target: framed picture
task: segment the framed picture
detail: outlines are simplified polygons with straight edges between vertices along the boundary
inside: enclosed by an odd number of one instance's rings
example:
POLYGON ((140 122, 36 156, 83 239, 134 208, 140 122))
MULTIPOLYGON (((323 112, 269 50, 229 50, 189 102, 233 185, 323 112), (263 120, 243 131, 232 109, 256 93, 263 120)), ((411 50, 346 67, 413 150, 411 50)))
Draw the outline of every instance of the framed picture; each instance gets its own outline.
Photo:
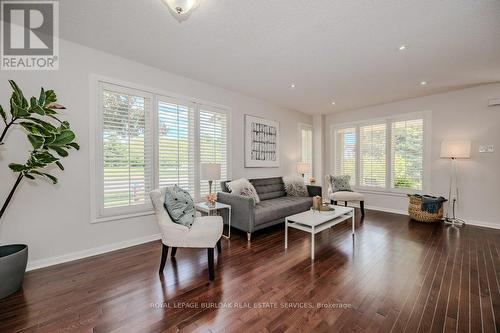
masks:
POLYGON ((249 168, 256 167, 279 167, 279 141, 280 133, 279 122, 278 122, 249 115, 245 115, 245 167, 249 168))

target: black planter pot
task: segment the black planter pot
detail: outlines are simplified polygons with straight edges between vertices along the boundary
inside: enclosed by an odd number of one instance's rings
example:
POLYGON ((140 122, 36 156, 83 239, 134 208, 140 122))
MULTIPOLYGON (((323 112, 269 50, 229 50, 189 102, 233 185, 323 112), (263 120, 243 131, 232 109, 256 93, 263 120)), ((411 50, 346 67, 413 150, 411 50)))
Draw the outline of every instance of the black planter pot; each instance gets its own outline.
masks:
POLYGON ((19 290, 22 286, 28 258, 28 246, 23 244, 13 244, 11 245, 0 246, 0 299, 6 297, 19 290))

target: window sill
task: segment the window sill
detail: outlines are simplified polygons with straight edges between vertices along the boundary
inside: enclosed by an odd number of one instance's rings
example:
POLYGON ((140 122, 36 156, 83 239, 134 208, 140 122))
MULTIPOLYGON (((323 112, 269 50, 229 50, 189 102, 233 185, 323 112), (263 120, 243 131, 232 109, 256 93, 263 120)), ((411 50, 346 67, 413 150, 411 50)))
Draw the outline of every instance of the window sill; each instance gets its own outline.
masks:
POLYGON ((154 215, 154 211, 153 210, 149 210, 147 211, 124 214, 122 214, 109 216, 97 217, 92 219, 90 223, 93 224, 107 222, 118 220, 127 219, 137 217, 145 216, 154 215))
POLYGON ((381 195, 399 197, 407 197, 408 192, 409 193, 420 193, 420 191, 414 191, 402 192, 383 190, 378 190, 362 189, 358 189, 360 188, 354 190, 361 193, 370 194, 381 195))

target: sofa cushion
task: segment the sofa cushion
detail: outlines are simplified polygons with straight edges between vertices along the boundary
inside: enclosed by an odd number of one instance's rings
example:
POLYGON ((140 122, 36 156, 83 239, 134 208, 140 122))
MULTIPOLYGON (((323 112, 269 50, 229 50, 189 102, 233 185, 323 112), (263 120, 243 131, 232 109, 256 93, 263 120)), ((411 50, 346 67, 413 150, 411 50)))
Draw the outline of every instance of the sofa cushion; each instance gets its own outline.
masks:
POLYGON ((255 206, 255 225, 263 224, 275 220, 283 218, 301 212, 311 209, 312 203, 312 197, 294 197, 284 196, 286 197, 281 197, 262 201, 255 206))
POLYGON ((256 190, 261 201, 262 200, 267 200, 286 196, 285 188, 282 177, 272 177, 274 178, 252 179, 250 181, 256 190))

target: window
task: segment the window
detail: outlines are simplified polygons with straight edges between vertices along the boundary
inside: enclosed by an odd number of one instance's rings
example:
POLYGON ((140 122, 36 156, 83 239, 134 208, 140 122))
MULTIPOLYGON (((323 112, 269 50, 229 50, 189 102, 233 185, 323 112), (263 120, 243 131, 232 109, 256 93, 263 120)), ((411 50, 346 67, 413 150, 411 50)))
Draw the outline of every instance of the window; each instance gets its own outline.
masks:
POLYGON ((304 174, 304 179, 308 180, 312 177, 313 173, 312 174, 313 166, 313 129, 311 125, 303 124, 299 125, 301 144, 301 162, 309 164, 310 168, 310 172, 304 174))
POLYGON ((361 126, 359 130, 360 150, 360 185, 370 187, 385 187, 386 179, 386 127, 385 123, 372 125, 361 126))
POLYGON ((429 116, 429 113, 415 114, 369 122, 362 122, 334 128, 332 133, 334 152, 334 174, 345 174, 350 175, 352 185, 362 189, 411 192, 422 191, 426 184, 425 166, 426 156, 429 152, 426 147, 427 137, 426 123, 429 116))
POLYGON ((356 132, 356 127, 337 129, 335 140, 336 144, 335 149, 336 153, 335 168, 335 174, 340 175, 349 175, 351 178, 351 184, 354 185, 356 184, 356 151, 357 147, 356 132))
POLYGON ((111 209, 124 206, 145 206, 147 193, 150 189, 152 157, 150 136, 152 131, 148 125, 151 113, 151 96, 129 89, 117 89, 109 85, 104 85, 102 89, 102 170, 103 198, 102 209, 111 209))
MULTIPOLYGON (((200 163, 217 163, 221 164, 221 175, 222 179, 227 179, 228 173, 227 154, 228 156, 227 137, 227 115, 215 109, 203 106, 200 108, 199 121, 200 151, 200 163)), ((201 196, 208 194, 209 190, 208 182, 201 182, 201 187, 200 192, 201 196)), ((214 181, 212 191, 215 192, 220 191, 220 182, 214 181)))
POLYGON ((392 164, 392 177, 391 182, 393 188, 405 188, 409 189, 422 190, 423 168, 424 135, 424 124, 423 119, 416 119, 412 120, 397 121, 392 123, 392 137, 391 142, 392 164))
POLYGON ((195 166, 194 153, 194 113, 193 106, 188 104, 180 104, 172 99, 160 98, 158 102, 158 162, 159 186, 177 185, 186 190, 194 197, 195 193, 195 184, 194 170, 195 166))
POLYGON ((229 178, 228 149, 228 134, 229 112, 221 108, 147 92, 104 82, 98 82, 98 106, 96 133, 96 184, 93 188, 94 217, 95 221, 112 219, 121 216, 133 216, 148 213, 151 209, 148 192, 155 188, 175 184, 187 190, 197 201, 208 192, 208 184, 200 181, 199 163, 208 162, 221 163, 223 180, 229 178))

